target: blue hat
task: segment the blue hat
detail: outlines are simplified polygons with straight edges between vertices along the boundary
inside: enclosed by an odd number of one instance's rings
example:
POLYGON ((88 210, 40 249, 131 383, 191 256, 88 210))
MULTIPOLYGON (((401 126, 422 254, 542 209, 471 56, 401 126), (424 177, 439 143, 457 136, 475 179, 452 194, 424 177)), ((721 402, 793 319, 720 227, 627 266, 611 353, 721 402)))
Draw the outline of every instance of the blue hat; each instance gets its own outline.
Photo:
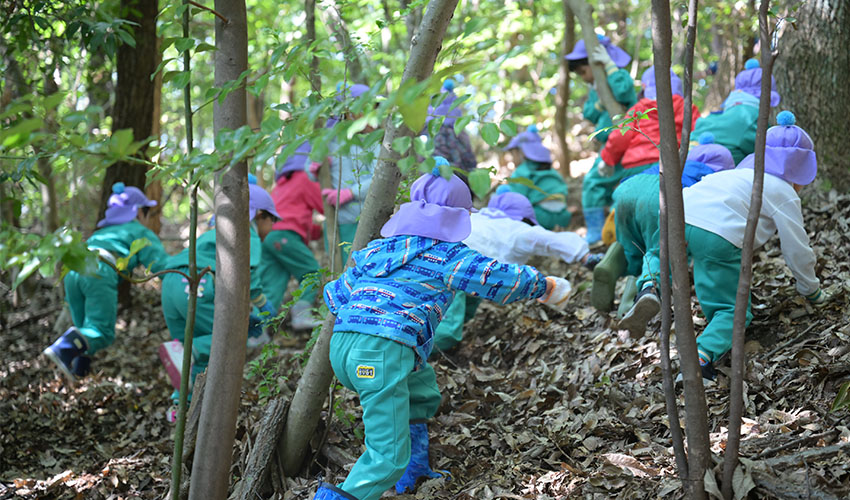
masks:
MULTIPOLYGON (((745 70, 739 73, 735 79, 735 89, 742 91, 759 98, 761 94, 761 83, 763 71, 759 66, 758 60, 754 59, 749 59, 745 65, 745 70)), ((780 102, 780 96, 776 90, 776 84, 775 79, 771 75, 771 85, 770 106, 775 108, 780 102)))
MULTIPOLYGON (((657 96, 657 91, 654 65, 651 66, 642 74, 641 79, 644 89, 644 97, 655 100, 657 96)), ((683 96, 683 85, 681 79, 670 69, 672 94, 683 96)))
POLYGON ((486 209, 482 210, 481 214, 494 219, 503 218, 509 218, 513 220, 520 221, 527 219, 531 221, 536 225, 539 225, 532 205, 529 199, 522 194, 510 191, 499 193, 497 189, 497 194, 491 198, 486 209))
POLYGON ((118 182, 112 185, 112 195, 109 196, 107 208, 105 212, 105 217, 97 223, 97 228, 108 226, 121 224, 129 222, 136 218, 139 207, 152 207, 157 205, 156 200, 149 200, 139 188, 132 186, 127 186, 122 182, 118 182))
POLYGON ((542 143, 542 139, 538 133, 536 125, 532 125, 523 132, 513 137, 504 150, 509 150, 519 148, 525 157, 535 162, 548 163, 552 163, 551 153, 542 143))
POLYGON ((735 168, 735 163, 731 153, 727 148, 714 142, 715 138, 712 133, 707 132, 700 135, 698 145, 690 149, 688 154, 687 161, 694 161, 704 164, 716 172, 722 170, 726 170, 735 168))
POLYGON ((264 210, 280 220, 281 218, 277 211, 271 196, 267 191, 257 184, 249 184, 249 220, 253 220, 259 210, 264 210))
POLYGON ((276 181, 286 173, 297 171, 304 171, 312 148, 310 142, 304 139, 304 142, 286 159, 284 163, 275 173, 275 179, 276 181))
POLYGON ((439 116, 445 117, 443 124, 451 126, 455 123, 456 119, 463 115, 463 111, 459 105, 452 108, 452 105, 455 101, 457 97, 453 92, 455 85, 453 81, 448 78, 444 83, 440 93, 447 94, 440 104, 435 109, 429 105, 427 121, 426 123, 439 116))

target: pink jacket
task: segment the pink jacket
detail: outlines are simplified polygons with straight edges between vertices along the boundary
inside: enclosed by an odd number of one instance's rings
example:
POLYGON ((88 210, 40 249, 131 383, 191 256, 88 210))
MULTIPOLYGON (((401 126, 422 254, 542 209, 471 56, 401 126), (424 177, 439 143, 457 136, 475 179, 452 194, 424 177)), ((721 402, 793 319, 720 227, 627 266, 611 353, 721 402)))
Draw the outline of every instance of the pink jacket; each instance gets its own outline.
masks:
POLYGON ((323 214, 323 203, 320 186, 317 182, 311 181, 305 171, 294 171, 288 179, 286 175, 280 177, 272 191, 272 196, 276 208, 282 219, 274 224, 273 230, 288 230, 293 231, 300 235, 305 243, 321 238, 322 232, 321 226, 314 224, 312 218, 314 210, 323 214))

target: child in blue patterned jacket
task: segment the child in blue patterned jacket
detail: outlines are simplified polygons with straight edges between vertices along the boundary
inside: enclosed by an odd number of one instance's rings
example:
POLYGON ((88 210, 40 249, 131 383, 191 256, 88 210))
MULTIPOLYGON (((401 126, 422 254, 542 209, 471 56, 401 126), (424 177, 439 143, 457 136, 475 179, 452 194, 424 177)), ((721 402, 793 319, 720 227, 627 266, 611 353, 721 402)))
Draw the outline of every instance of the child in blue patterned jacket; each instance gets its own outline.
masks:
MULTIPOLYGON (((411 202, 403 204, 381 230, 382 237, 352 255, 353 264, 342 276, 324 287, 325 300, 336 321, 330 345, 330 359, 334 372, 341 383, 358 394, 363 410, 366 448, 341 486, 321 483, 313 500, 375 500, 394 483, 398 493, 414 488, 418 478, 440 476, 429 467, 427 426, 416 417, 434 413, 440 397, 433 370, 426 361, 432 349, 434 332, 455 292, 462 292, 500 303, 534 299, 559 309, 564 307, 570 292, 570 284, 562 278, 544 276, 532 267, 498 262, 470 249, 461 242, 471 231, 470 213, 472 206, 470 191, 456 175, 445 180, 435 168, 433 173, 423 175, 411 187, 411 202), (416 395, 431 394, 431 398, 416 395)), ((447 161, 437 156, 437 164, 447 161)))

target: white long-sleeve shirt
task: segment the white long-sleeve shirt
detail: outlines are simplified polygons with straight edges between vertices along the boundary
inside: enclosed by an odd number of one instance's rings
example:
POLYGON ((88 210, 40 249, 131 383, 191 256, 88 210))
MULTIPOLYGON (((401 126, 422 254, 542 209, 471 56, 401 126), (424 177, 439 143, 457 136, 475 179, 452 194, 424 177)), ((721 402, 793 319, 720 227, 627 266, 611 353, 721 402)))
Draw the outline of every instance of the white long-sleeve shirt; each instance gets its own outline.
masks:
POLYGON ((576 262, 589 252, 588 246, 584 239, 573 232, 555 232, 547 230, 541 226, 534 226, 508 218, 491 218, 481 213, 471 213, 472 230, 470 236, 462 242, 486 256, 505 263, 524 264, 533 256, 552 256, 559 257, 568 263, 576 262))
MULTIPOLYGON (((798 292, 804 295, 814 293, 819 287, 819 281, 815 274, 815 255, 809 244, 809 239, 804 227, 800 199, 790 183, 774 175, 765 174, 762 206, 756 231, 754 245, 756 249, 763 246, 772 235, 778 233, 783 258, 797 280, 796 287, 798 292)), ((720 172, 705 177, 699 182, 683 190, 686 223, 719 235, 737 247, 742 249, 752 189, 754 171, 750 169, 734 169, 720 172)))

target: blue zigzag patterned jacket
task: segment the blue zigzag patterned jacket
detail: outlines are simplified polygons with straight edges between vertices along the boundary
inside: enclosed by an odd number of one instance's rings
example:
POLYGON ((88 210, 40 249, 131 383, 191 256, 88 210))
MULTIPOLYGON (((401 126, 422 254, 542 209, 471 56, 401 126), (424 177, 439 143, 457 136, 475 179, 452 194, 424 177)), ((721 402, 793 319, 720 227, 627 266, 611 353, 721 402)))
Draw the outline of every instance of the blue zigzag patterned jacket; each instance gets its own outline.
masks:
POLYGON ((505 264, 484 256, 461 243, 452 243, 419 236, 396 236, 375 240, 363 249, 352 254, 354 266, 348 269, 336 280, 327 284, 324 289, 324 298, 331 312, 336 315, 335 330, 374 335, 392 340, 414 348, 417 355, 417 368, 428 359, 432 349, 434 332, 456 291, 504 304, 516 301, 538 298, 546 292, 545 276, 532 267, 513 264, 505 264))

